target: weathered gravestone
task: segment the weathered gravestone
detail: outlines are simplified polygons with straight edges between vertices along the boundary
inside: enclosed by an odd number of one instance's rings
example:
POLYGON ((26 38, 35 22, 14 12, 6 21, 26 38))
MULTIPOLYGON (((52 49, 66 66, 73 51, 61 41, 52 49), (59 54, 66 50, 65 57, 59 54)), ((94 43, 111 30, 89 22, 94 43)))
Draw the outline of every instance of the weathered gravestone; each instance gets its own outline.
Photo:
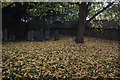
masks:
POLYGON ((54 40, 59 40, 60 39, 59 32, 60 28, 63 27, 63 23, 60 21, 57 21, 53 22, 54 27, 53 25, 54 35, 54 40))
POLYGON ((12 41, 15 41, 15 35, 12 35, 12 41))
POLYGON ((49 32, 50 32, 50 38, 53 39, 54 39, 54 29, 52 27, 49 32))
POLYGON ((30 41, 34 41, 34 30, 33 32, 32 30, 28 32, 27 36, 27 40, 30 41))
POLYGON ((49 30, 46 30, 45 33, 45 40, 49 40, 50 39, 49 30))
POLYGON ((8 33, 7 29, 4 29, 3 31, 3 35, 2 38, 3 36, 3 41, 7 41, 8 39, 8 33))
POLYGON ((54 33, 54 40, 59 40, 59 30, 55 30, 54 33))
POLYGON ((2 42, 2 30, 0 30, 0 39, 2 42))
POLYGON ((8 35, 8 40, 11 41, 12 39, 12 34, 10 32, 8 35))
POLYGON ((35 40, 38 40, 39 31, 37 29, 35 32, 35 40))
POLYGON ((9 33, 8 40, 11 41, 15 41, 15 35, 13 33, 9 33))
POLYGON ((39 29, 41 30, 36 30, 35 33, 35 40, 39 41, 43 41, 43 35, 44 37, 43 31, 44 33, 43 29, 39 29))

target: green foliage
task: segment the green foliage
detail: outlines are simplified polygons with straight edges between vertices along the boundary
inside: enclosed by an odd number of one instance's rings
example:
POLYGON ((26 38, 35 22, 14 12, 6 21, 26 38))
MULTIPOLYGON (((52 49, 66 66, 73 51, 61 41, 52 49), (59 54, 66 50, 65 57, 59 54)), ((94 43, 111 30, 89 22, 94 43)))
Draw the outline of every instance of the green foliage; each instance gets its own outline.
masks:
MULTIPOLYGON (((52 25, 50 24, 56 21, 59 21, 63 23, 67 21, 73 20, 74 18, 74 20, 79 18, 78 15, 79 11, 79 7, 77 3, 75 2, 28 2, 26 3, 22 2, 20 3, 24 6, 27 4, 27 5, 28 6, 23 8, 27 8, 27 12, 30 17, 36 17, 38 18, 36 22, 36 24, 45 26, 52 25)), ((94 20, 112 20, 117 21, 117 22, 120 26, 120 17, 119 13, 120 9, 120 5, 119 5, 120 3, 117 2, 115 3, 109 8, 97 16, 96 17, 94 20)), ((90 5, 89 8, 90 11, 87 17, 87 19, 91 18, 93 15, 99 11, 104 7, 110 3, 107 2, 94 2, 96 3, 92 3, 91 7, 90 5)), ((11 7, 17 6, 12 2, 4 2, 2 3, 3 7, 10 6, 8 5, 14 4, 11 7)), ((97 26, 91 21, 92 24, 95 25, 94 27, 95 27, 97 26)))
MULTIPOLYGON (((31 16, 35 16, 40 17, 38 18, 44 20, 42 21, 47 21, 48 25, 49 24, 55 21, 59 21, 63 22, 68 21, 75 19, 76 19, 80 18, 78 17, 79 9, 78 4, 74 3, 63 2, 59 2, 55 4, 53 3, 55 2, 51 2, 47 3, 41 2, 42 3, 37 3, 36 6, 29 10, 31 16), (50 13, 53 12, 57 14, 50 13)), ((115 2, 117 3, 112 4, 114 5, 112 6, 105 11, 101 13, 97 16, 96 17, 94 20, 112 20, 117 21, 117 22, 120 26, 120 23, 119 18, 120 20, 119 12, 120 10, 119 3, 115 2)), ((87 18, 88 20, 91 17, 97 12, 103 9, 103 7, 104 7, 110 3, 106 2, 95 2, 97 3, 93 3, 91 4, 93 5, 89 6, 89 10, 90 10, 89 14, 87 18)), ((96 24, 91 21, 91 23, 94 25, 92 26, 97 28, 98 26, 103 27, 100 25, 101 23, 96 24)))
MULTIPOLYGON (((96 17, 94 20, 105 20, 112 21, 110 20, 115 21, 119 24, 117 25, 120 25, 120 14, 119 16, 120 10, 120 3, 117 2, 116 1, 113 5, 106 10, 101 13, 97 16, 96 17)), ((93 15, 99 11, 103 9, 103 7, 104 7, 110 3, 108 2, 101 2, 97 3, 93 3, 89 8, 90 10, 88 17, 87 16, 88 19, 93 15)), ((101 23, 97 23, 97 24, 92 21, 91 22, 93 27, 96 28, 101 27, 99 28, 103 27, 101 25, 101 23)))
POLYGON ((13 3, 11 2, 2 2, 2 8, 8 6, 9 5, 13 3))
POLYGON ((49 23, 56 21, 62 21, 60 22, 69 21, 71 19, 75 19, 79 17, 75 15, 79 14, 78 13, 78 6, 75 4, 66 3, 64 2, 65 3, 60 2, 62 3, 57 3, 51 2, 47 3, 41 2, 42 3, 38 3, 34 6, 36 7, 34 7, 28 11, 30 14, 30 16, 34 16, 39 17, 40 21, 41 19, 48 22, 49 23))

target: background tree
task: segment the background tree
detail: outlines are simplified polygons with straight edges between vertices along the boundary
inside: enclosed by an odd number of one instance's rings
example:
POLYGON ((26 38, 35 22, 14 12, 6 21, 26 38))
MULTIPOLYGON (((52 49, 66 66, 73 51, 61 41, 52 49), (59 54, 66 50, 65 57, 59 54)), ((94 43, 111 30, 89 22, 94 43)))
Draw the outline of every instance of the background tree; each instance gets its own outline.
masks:
POLYGON ((6 13, 6 11, 9 11, 9 14, 3 15, 7 16, 9 15, 17 21, 22 19, 26 21, 26 22, 30 22, 28 21, 33 18, 38 18, 33 22, 39 26, 37 27, 44 27, 49 28, 54 25, 52 24, 57 21, 58 21, 62 23, 68 22, 73 19, 75 19, 79 21, 79 26, 77 28, 77 35, 75 41, 78 43, 83 43, 84 41, 84 35, 86 26, 88 26, 91 22, 91 24, 95 24, 92 22, 97 19, 98 20, 102 20, 104 19, 117 21, 118 24, 120 24, 119 20, 120 16, 119 15, 120 7, 118 2, 104 3, 97 3, 83 2, 79 3, 73 2, 57 2, 55 5, 54 2, 47 2, 49 3, 41 2, 34 2, 36 3, 30 2, 26 2, 28 3, 3 3, 3 13, 6 13), (12 13, 11 10, 9 8, 13 9, 12 10, 12 13))

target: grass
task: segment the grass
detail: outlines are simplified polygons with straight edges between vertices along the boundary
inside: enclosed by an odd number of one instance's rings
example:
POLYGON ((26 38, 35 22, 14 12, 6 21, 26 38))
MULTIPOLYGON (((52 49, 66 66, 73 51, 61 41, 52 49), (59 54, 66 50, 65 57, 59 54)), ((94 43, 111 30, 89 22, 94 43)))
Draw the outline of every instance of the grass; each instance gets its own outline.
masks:
POLYGON ((22 78, 28 78, 26 79, 33 78, 45 79, 52 78, 79 78, 90 77, 95 78, 99 77, 110 78, 120 77, 119 61, 118 58, 119 57, 118 52, 118 42, 106 40, 97 39, 95 38, 85 37, 85 43, 83 44, 76 44, 74 41, 74 37, 65 37, 58 41, 54 41, 50 40, 51 41, 38 42, 32 41, 34 42, 3 42, 2 49, 2 53, 3 57, 2 58, 2 64, 1 66, 3 71, 2 74, 2 78, 6 79, 7 78, 15 79, 22 78))

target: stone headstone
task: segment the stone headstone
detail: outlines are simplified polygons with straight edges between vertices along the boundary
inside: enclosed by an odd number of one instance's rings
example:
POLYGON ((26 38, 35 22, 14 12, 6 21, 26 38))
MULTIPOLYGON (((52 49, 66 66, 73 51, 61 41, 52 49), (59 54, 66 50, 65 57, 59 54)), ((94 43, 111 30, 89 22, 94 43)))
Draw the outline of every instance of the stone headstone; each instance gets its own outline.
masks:
POLYGON ((34 31, 29 31, 27 35, 27 40, 29 41, 33 41, 34 39, 34 31))
POLYGON ((34 41, 34 31, 31 31, 30 34, 31 36, 31 40, 34 41))
POLYGON ((54 37, 54 30, 52 28, 50 31, 50 38, 53 39, 54 37))
POLYGON ((36 29, 35 34, 35 40, 38 40, 38 31, 36 29))
POLYGON ((2 39, 4 42, 4 30, 2 30, 2 39))
POLYGON ((2 41, 2 30, 0 30, 0 41, 2 41))
POLYGON ((35 40, 40 41, 44 40, 43 39, 44 34, 43 33, 43 29, 39 30, 38 29, 35 33, 35 40))
POLYGON ((46 30, 45 33, 45 40, 49 40, 50 39, 49 30, 46 30))
POLYGON ((12 41, 15 41, 15 35, 12 35, 12 41))
POLYGON ((30 31, 28 31, 27 34, 27 40, 30 41, 30 31))
POLYGON ((59 30, 55 30, 54 33, 54 40, 59 40, 59 30))
POLYGON ((11 41, 15 41, 15 35, 11 33, 9 33, 9 37, 8 40, 11 41))
POLYGON ((8 40, 8 33, 7 29, 4 29, 3 32, 3 40, 6 41, 8 40))
POLYGON ((9 33, 8 40, 11 41, 12 41, 12 35, 13 34, 9 33))

